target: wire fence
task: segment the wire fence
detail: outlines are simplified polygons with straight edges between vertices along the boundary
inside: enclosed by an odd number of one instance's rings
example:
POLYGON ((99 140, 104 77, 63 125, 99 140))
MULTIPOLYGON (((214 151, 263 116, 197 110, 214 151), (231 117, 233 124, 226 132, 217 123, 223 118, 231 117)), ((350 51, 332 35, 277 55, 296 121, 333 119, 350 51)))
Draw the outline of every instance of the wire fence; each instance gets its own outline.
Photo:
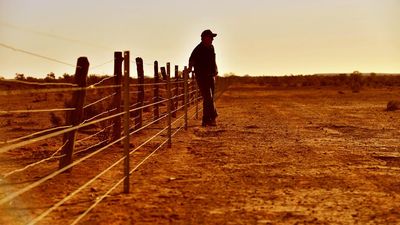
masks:
MULTIPOLYGON (((34 152, 35 146, 47 140, 54 140, 62 143, 47 155, 37 160, 10 170, 1 172, 2 180, 13 179, 30 172, 35 167, 41 168, 43 164, 55 165, 59 159, 59 168, 52 172, 18 189, 1 196, 0 207, 8 208, 6 203, 17 198, 23 194, 32 192, 34 188, 43 185, 48 181, 86 161, 99 156, 103 152, 114 152, 121 148, 119 144, 126 139, 132 142, 132 138, 141 141, 136 147, 127 149, 128 154, 120 158, 94 176, 61 199, 55 202, 34 217, 28 224, 35 224, 46 218, 49 214, 69 201, 91 185, 109 172, 118 173, 118 166, 124 161, 124 175, 120 178, 108 184, 108 188, 104 190, 104 194, 99 197, 87 208, 80 213, 71 224, 76 224, 122 183, 127 181, 128 177, 167 143, 170 148, 172 141, 172 137, 183 128, 187 128, 188 118, 198 117, 200 94, 193 79, 190 80, 188 71, 184 70, 181 77, 176 76, 172 81, 169 73, 161 77, 155 70, 155 77, 145 83, 143 74, 138 69, 138 76, 137 83, 129 77, 129 69, 124 68, 124 75, 121 69, 119 74, 105 78, 89 86, 77 84, 65 85, 55 88, 28 89, 0 91, 0 96, 58 93, 69 93, 65 102, 69 102, 65 108, 43 109, 17 109, 1 110, 0 115, 8 116, 16 114, 29 113, 65 113, 64 125, 47 128, 33 133, 0 141, 0 155, 5 157, 9 154, 20 152, 29 145, 34 152), (143 149, 147 149, 148 153, 131 169, 125 162, 136 152, 143 149), (145 147, 154 142, 155 146, 145 147), (125 125, 128 132, 122 130, 125 125), (78 100, 82 101, 81 105, 77 104, 78 100), (127 121, 122 117, 129 116, 127 121), (127 106, 125 110, 121 110, 123 106, 127 106), (69 160, 67 155, 72 155, 69 160), (150 133, 150 137, 145 136, 150 133)), ((77 70, 82 69, 83 65, 77 65, 77 70)), ((122 62, 118 65, 122 67, 122 62)))

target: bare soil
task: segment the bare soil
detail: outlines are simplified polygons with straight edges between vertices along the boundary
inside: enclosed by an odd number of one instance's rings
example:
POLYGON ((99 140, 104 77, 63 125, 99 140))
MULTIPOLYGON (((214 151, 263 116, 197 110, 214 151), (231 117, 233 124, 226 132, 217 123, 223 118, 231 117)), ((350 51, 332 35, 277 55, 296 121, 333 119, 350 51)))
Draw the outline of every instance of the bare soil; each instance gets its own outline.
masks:
MULTIPOLYGON (((400 111, 385 112, 387 101, 400 99, 400 88, 365 89, 356 94, 345 88, 307 88, 272 90, 262 86, 252 85, 233 85, 216 101, 219 114, 217 127, 200 127, 200 120, 191 119, 188 131, 181 131, 175 135, 171 149, 163 147, 131 175, 130 194, 122 194, 122 184, 81 220, 81 224, 400 224, 400 111)), ((71 173, 62 174, 1 208, 0 224, 23 224, 33 218, 120 158, 123 148, 115 147, 73 169, 71 173)), ((42 224, 69 224, 118 180, 122 178, 122 164, 90 186, 81 194, 50 214, 43 220, 42 224)), ((12 190, 53 171, 58 167, 54 162, 33 168, 27 172, 1 179, 0 198, 12 190)), ((27 163, 28 157, 23 158, 21 151, 2 154, 2 162, 0 169, 1 174, 27 163)), ((158 143, 154 143, 132 156, 132 168, 143 159, 158 143)), ((132 146, 137 146, 141 136, 150 135, 148 131, 132 139, 132 146)), ((30 150, 34 152, 39 150, 38 146, 30 150)), ((49 142, 48 146, 57 146, 49 142)))

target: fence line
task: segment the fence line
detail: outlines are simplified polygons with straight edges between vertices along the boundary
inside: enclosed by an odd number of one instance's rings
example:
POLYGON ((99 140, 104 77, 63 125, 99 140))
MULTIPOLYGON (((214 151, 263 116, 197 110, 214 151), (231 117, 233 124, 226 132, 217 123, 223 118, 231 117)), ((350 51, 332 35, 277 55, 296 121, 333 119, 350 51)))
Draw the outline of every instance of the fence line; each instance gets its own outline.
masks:
MULTIPOLYGON (((152 121, 138 127, 134 126, 130 127, 128 131, 122 132, 120 137, 112 140, 107 139, 81 150, 73 151, 73 155, 93 150, 92 152, 67 164, 48 175, 16 191, 11 193, 0 200, 1 205, 38 186, 88 159, 93 157, 99 153, 124 140, 132 135, 148 128, 162 120, 168 119, 167 125, 151 137, 132 150, 128 150, 126 155, 101 172, 74 191, 32 220, 29 224, 34 224, 41 220, 54 210, 63 204, 124 160, 129 160, 130 155, 152 141, 166 131, 168 131, 168 138, 164 141, 137 165, 126 174, 100 198, 76 219, 74 220, 73 224, 77 223, 113 190, 120 184, 128 179, 130 175, 167 143, 170 148, 172 138, 183 128, 187 129, 187 113, 195 109, 195 112, 192 117, 197 116, 198 110, 198 101, 201 97, 197 96, 197 88, 192 85, 197 83, 192 80, 182 80, 176 76, 175 81, 170 81, 170 73, 169 62, 167 64, 166 82, 159 82, 156 78, 154 83, 127 84, 124 88, 137 87, 139 90, 133 93, 139 94, 137 100, 142 101, 133 104, 123 111, 119 111, 115 108, 100 113, 73 126, 65 126, 60 130, 37 137, 33 137, 36 135, 29 135, 25 137, 16 139, 8 145, 0 147, 0 154, 14 149, 63 134, 66 134, 84 127, 112 119, 122 119, 122 115, 128 115, 145 109, 150 107, 154 107, 151 112, 158 112, 158 107, 166 102, 167 112, 153 117, 149 115, 152 121), (151 98, 151 101, 140 100, 139 95, 150 92, 153 90, 144 90, 145 86, 153 87, 154 91, 157 86, 157 94, 151 98), (183 109, 186 112, 172 122, 171 115, 176 113, 183 109), (168 97, 165 98, 158 94, 158 86, 165 86, 161 91, 165 91, 168 97), (183 120, 183 124, 172 133, 172 126, 183 120), (191 86, 192 92, 189 88, 178 86, 181 84, 187 84, 191 86), (178 85, 171 90, 171 85, 178 85), (182 105, 178 107, 179 103, 182 98, 182 105), (194 104, 190 109, 186 106, 194 104), (186 99, 186 95, 192 97, 186 99), (180 94, 182 90, 184 94, 180 94)), ((103 79, 95 84, 86 87, 68 88, 69 91, 83 91, 110 88, 121 88, 123 84, 96 86, 114 77, 114 76, 103 79)), ((49 157, 29 165, 24 168, 10 172, 7 176, 27 169, 31 167, 47 161, 65 156, 65 154, 55 156, 68 144, 72 144, 67 141, 60 148, 49 157)), ((96 136, 115 126, 115 122, 110 125, 93 134, 79 140, 71 139, 75 143, 80 143, 96 136)), ((94 105, 119 94, 117 92, 102 98, 82 107, 83 109, 94 105)), ((61 88, 55 88, 44 90, 34 90, 41 91, 36 93, 59 92, 61 88)), ((137 125, 136 119, 140 118, 140 123, 142 123, 142 115, 140 114, 133 118, 137 125)), ((31 93, 30 90, 19 92, 11 92, 7 91, 2 93, 31 93)), ((183 72, 185 78, 185 73, 189 74, 186 69, 183 72)), ((129 101, 124 101, 124 105, 129 104, 129 101)), ((127 95, 133 91, 125 91, 127 95)), ((77 108, 68 108, 72 110, 77 108)), ((175 69, 177 75, 177 67, 175 69)))
MULTIPOLYGON (((124 176, 122 179, 121 179, 114 185, 103 195, 101 197, 97 197, 95 203, 91 205, 88 209, 76 218, 71 224, 75 224, 77 223, 86 215, 93 209, 105 198, 117 187, 122 183, 125 178, 124 176)), ((168 142, 168 138, 167 138, 154 150, 145 158, 135 167, 130 171, 129 175, 130 175, 135 171, 145 162, 152 156, 168 142)), ((181 130, 184 126, 185 125, 181 125, 172 135, 173 136, 181 130)), ((175 122, 182 119, 183 117, 182 115, 182 117, 176 120, 175 122)), ((166 127, 161 131, 164 131, 168 128, 166 127)), ((196 115, 194 114, 193 114, 192 118, 196 115)), ((122 161, 123 159, 124 158, 119 159, 122 161)))
POLYGON ((121 116, 125 113, 123 112, 116 114, 93 121, 84 124, 80 124, 80 125, 64 129, 63 130, 52 133, 45 135, 32 139, 14 144, 5 146, 0 148, 0 153, 3 153, 13 149, 17 148, 37 142, 43 140, 53 137, 72 131, 100 122, 119 116, 121 116))

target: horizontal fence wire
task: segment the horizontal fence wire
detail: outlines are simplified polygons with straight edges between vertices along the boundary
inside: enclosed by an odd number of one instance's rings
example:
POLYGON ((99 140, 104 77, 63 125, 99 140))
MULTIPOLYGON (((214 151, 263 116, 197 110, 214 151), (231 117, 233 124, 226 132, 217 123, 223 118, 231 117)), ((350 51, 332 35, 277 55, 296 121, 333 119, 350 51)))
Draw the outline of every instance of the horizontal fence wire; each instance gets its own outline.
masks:
POLYGON ((156 123, 161 120, 166 118, 168 116, 166 115, 161 117, 160 117, 157 119, 153 121, 148 124, 147 123, 144 127, 143 125, 142 127, 135 130, 130 133, 130 135, 140 132, 142 130, 143 130, 148 127, 156 123))
POLYGON ((3 142, 3 144, 9 144, 23 140, 39 135, 44 133, 48 133, 54 131, 54 130, 58 130, 71 127, 72 126, 58 126, 60 127, 56 127, 45 130, 40 131, 35 133, 29 134, 29 135, 17 138, 7 141, 3 142))
POLYGON ((55 108, 56 109, 34 109, 20 110, 16 110, 0 111, 0 114, 15 114, 24 113, 28 113, 51 112, 57 112, 68 111, 72 111, 76 109, 74 108, 63 108, 59 109, 55 108))
POLYGON ((123 140, 126 137, 122 137, 118 139, 99 149, 85 156, 58 170, 44 177, 37 181, 32 183, 21 189, 10 194, 2 199, 0 199, 0 205, 4 204, 9 201, 22 194, 34 188, 48 180, 69 169, 87 159, 103 151, 113 145, 123 140))
MULTIPOLYGON (((52 173, 29 185, 11 194, 0 200, 0 205, 5 203, 26 192, 63 172, 101 152, 124 139, 126 137, 124 136, 83 157, 69 165, 52 173)), ((105 114, 115 110, 114 108, 110 110, 99 114, 83 122, 79 126, 69 127, 63 130, 29 140, 6 146, 0 148, 0 153, 42 140, 65 133, 100 122, 123 115, 126 112, 123 112, 112 115, 97 120, 93 120, 105 114)), ((66 197, 44 212, 29 223, 30 224, 34 224, 39 221, 52 211, 57 208, 70 199, 74 195, 82 190, 121 162, 126 157, 123 157, 116 162, 66 197)), ((40 90, 28 90, 6 91, 0 91, 0 95, 34 93, 45 93, 62 91, 67 88, 52 88, 54 89, 40 90)), ((68 88, 69 91, 102 89, 107 88, 121 87, 123 85, 111 85, 98 87, 96 86, 114 77, 110 76, 94 84, 84 88, 68 88)), ((97 198, 95 203, 77 218, 72 224, 79 222, 81 218, 82 218, 101 201, 125 179, 124 177, 119 181, 100 198, 97 198)), ((130 112, 146 108, 172 100, 183 97, 185 94, 181 94, 169 99, 167 99, 136 108, 128 110, 130 112)), ((142 164, 158 151, 162 147, 167 143, 168 139, 163 142, 133 169, 130 171, 129 175, 139 168, 142 164)), ((55 158, 57 153, 68 143, 66 141, 60 148, 49 157, 38 162, 29 165, 23 168, 23 171, 30 167, 55 158)), ((136 151, 151 141, 158 136, 168 128, 167 126, 152 137, 130 152, 129 155, 136 151)), ((136 130, 129 134, 130 135, 146 128, 167 117, 167 114, 147 124, 141 128, 136 130)), ((87 151, 108 142, 108 139, 93 146, 73 153, 76 154, 87 151)), ((150 83, 148 84, 131 84, 130 87, 141 86, 148 86, 165 85, 168 83, 150 83)), ((97 135, 113 125, 111 125, 96 133, 76 142, 81 142, 97 135)), ((105 100, 115 95, 115 93, 89 104, 85 108, 105 100)), ((185 116, 183 115, 170 124, 172 125, 181 120, 185 116)), ((182 125, 171 135, 173 136, 182 129, 184 125, 182 125)), ((169 84, 177 84, 184 83, 184 81, 174 81, 169 84)), ((0 111, 0 112, 13 113, 17 113, 18 109, 13 111, 0 111)), ((171 112, 173 113, 178 111, 185 107, 184 105, 171 112)), ((182 87, 178 87, 172 90, 182 89, 182 87)), ((74 108, 70 108, 67 110, 62 111, 74 110, 74 108)), ((153 90, 145 90, 145 92, 150 92, 153 90)), ((10 175, 19 171, 15 170, 10 175)), ((110 62, 105 63, 98 66, 101 66, 110 62)), ((188 110, 190 111, 196 107, 194 107, 188 110)))
POLYGON ((75 155, 81 153, 86 152, 93 149, 98 146, 100 146, 108 142, 110 140, 106 140, 102 141, 86 148, 81 150, 74 151, 73 155, 75 155))
POLYGON ((8 145, 1 147, 0 148, 0 153, 3 153, 13 149, 17 148, 37 142, 43 140, 53 137, 72 131, 77 130, 84 127, 92 125, 96 123, 111 119, 115 117, 121 116, 126 112, 122 112, 112 115, 93 121, 82 124, 72 127, 64 129, 60 131, 55 132, 45 135, 35 138, 17 143, 8 145))
POLYGON ((76 144, 82 142, 91 138, 98 135, 111 127, 114 126, 114 123, 110 125, 97 132, 96 133, 86 137, 79 140, 76 140, 75 142, 76 144))
POLYGON ((118 93, 113 93, 113 94, 106 96, 98 100, 83 107, 84 109, 96 104, 105 100, 112 97, 118 93))
POLYGON ((68 143, 68 139, 64 144, 49 157, 41 160, 37 162, 29 164, 22 168, 18 169, 15 170, 7 173, 2 176, 5 178, 16 173, 24 171, 31 167, 35 166, 50 160, 55 159, 56 159, 56 154, 60 152, 64 146, 68 143))
MULTIPOLYGON (((71 224, 76 224, 84 217, 94 208, 105 198, 117 187, 121 184, 126 177, 125 176, 121 179, 108 190, 105 194, 100 197, 97 197, 95 202, 84 212, 75 219, 71 224)), ((152 156, 168 142, 168 138, 167 138, 154 150, 145 158, 135 167, 130 171, 129 175, 130 175, 135 171, 145 162, 152 156)), ((184 126, 185 125, 181 125, 171 136, 173 136, 181 130, 184 126)), ((173 124, 182 119, 183 117, 182 115, 179 119, 175 120, 173 124)), ((124 159, 126 157, 124 157, 120 159, 118 163, 124 159)), ((193 110, 196 107, 192 107, 189 111, 193 110)), ((168 127, 166 127, 161 131, 165 131, 168 127)), ((196 115, 194 114, 193 114, 192 118, 196 115)))
POLYGON ((133 87, 146 86, 154 86, 161 85, 165 85, 168 83, 164 82, 166 83, 150 83, 136 84, 130 84, 129 87, 133 87))
POLYGON ((66 92, 66 91, 70 92, 74 91, 93 90, 107 89, 119 87, 122 87, 122 85, 107 85, 103 86, 96 86, 90 87, 92 86, 84 87, 78 87, 58 88, 38 89, 10 90, 0 91, 0 96, 7 96, 14 95, 29 94, 48 93, 66 92))
MULTIPOLYGON (((117 161, 99 174, 90 180, 73 192, 63 199, 47 210, 30 222, 29 224, 34 224, 36 223, 42 219, 52 211, 54 210, 70 199, 85 188, 103 175, 121 162, 126 158, 124 156, 117 161)), ((131 151, 130 151, 129 155, 133 154, 135 152, 151 141, 162 133, 168 129, 168 127, 166 127, 160 131, 147 140, 137 147, 131 151)), ((121 138, 121 139, 125 138, 125 136, 121 138)))
POLYGON ((105 62, 91 67, 89 69, 93 70, 94 69, 98 68, 105 65, 114 61, 114 59, 112 59, 110 60, 105 62))
POLYGON ((107 111, 105 111, 94 116, 90 118, 85 120, 82 122, 80 123, 83 124, 84 124, 92 121, 99 117, 100 117, 106 114, 111 113, 111 112, 116 110, 116 108, 114 108, 107 111))
POLYGON ((79 85, 72 83, 63 83, 45 82, 34 82, 18 80, 2 80, 2 82, 13 83, 17 83, 29 85, 36 86, 67 86, 76 87, 79 85))
POLYGON ((71 67, 75 67, 75 65, 58 60, 50 57, 45 56, 35 53, 21 49, 16 48, 2 43, 0 43, 0 47, 1 46, 5 48, 11 49, 11 50, 20 52, 33 56, 37 57, 51 61, 56 62, 60 64, 66 65, 71 67))
POLYGON ((128 112, 133 112, 137 110, 144 109, 158 104, 162 104, 161 103, 169 101, 169 99, 165 99, 167 100, 163 100, 158 102, 153 103, 143 106, 128 110, 130 111, 128 112))

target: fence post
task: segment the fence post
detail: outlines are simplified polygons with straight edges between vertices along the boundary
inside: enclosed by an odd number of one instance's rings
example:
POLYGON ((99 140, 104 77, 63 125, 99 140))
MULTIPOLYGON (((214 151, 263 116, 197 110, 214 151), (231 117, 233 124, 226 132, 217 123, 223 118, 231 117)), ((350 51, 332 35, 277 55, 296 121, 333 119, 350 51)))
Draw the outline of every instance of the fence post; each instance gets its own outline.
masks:
POLYGON ((184 115, 185 125, 185 130, 189 129, 188 128, 188 82, 188 74, 187 67, 185 66, 183 71, 184 89, 184 109, 185 117, 184 115))
POLYGON ((130 70, 129 64, 130 66, 130 52, 125 50, 124 55, 124 137, 124 158, 125 156, 124 163, 124 193, 129 193, 129 174, 130 170, 129 165, 129 144, 130 140, 129 135, 129 117, 130 115, 129 110, 130 106, 129 99, 129 86, 130 80, 129 76, 130 70))
MULTIPOLYGON (((170 64, 168 61, 166 64, 167 75, 166 73, 167 77, 167 81, 169 78, 169 84, 171 89, 171 75, 170 64)), ((170 105, 171 109, 171 112, 173 117, 177 117, 176 116, 176 115, 174 116, 174 113, 176 113, 172 111, 174 111, 174 105, 172 97, 172 92, 171 93, 170 92, 171 96, 168 98, 171 103, 170 102, 171 106, 170 105)))
POLYGON ((170 74, 168 73, 168 69, 170 64, 168 62, 167 65, 167 72, 166 76, 167 80, 167 94, 168 102, 167 106, 168 120, 168 148, 171 148, 172 144, 172 135, 171 120, 172 102, 171 95, 171 91, 170 74))
MULTIPOLYGON (((123 59, 122 52, 114 52, 114 78, 115 90, 116 94, 114 95, 113 102, 113 108, 116 112, 115 113, 117 114, 121 112, 122 89, 121 87, 122 81, 122 65, 123 59)), ((121 136, 121 117, 119 116, 114 118, 113 133, 113 140, 118 140, 121 136)))
MULTIPOLYGON (((154 82, 153 93, 154 91, 153 103, 155 103, 159 101, 160 100, 159 93, 159 80, 158 63, 156 60, 154 63, 154 82)), ((154 104, 154 116, 153 120, 157 120, 159 117, 159 104, 154 104)))
MULTIPOLYGON (((174 87, 175 85, 174 96, 175 98, 173 102, 174 102, 174 110, 178 109, 179 103, 179 85, 180 87, 179 82, 178 69, 178 65, 175 65, 175 72, 174 76, 175 80, 175 84, 174 87)), ((175 117, 176 119, 177 111, 174 111, 173 115, 174 119, 175 117)))
MULTIPOLYGON (((138 95, 136 107, 142 107, 144 104, 144 77, 143 62, 142 58, 138 57, 139 58, 136 58, 137 71, 138 79, 138 95)), ((138 129, 142 127, 142 119, 143 109, 141 108, 137 110, 136 109, 134 114, 135 116, 135 129, 138 129)))
MULTIPOLYGON (((82 89, 74 92, 69 107, 74 107, 75 110, 67 113, 66 124, 74 126, 78 125, 82 122, 83 118, 83 108, 86 94, 87 74, 88 76, 89 62, 86 57, 78 57, 75 75, 75 83, 82 89)), ((63 135, 63 143, 67 142, 62 149, 61 155, 65 155, 59 160, 59 167, 60 169, 72 163, 72 158, 74 149, 75 141, 77 130, 74 130, 63 135)), ((68 171, 71 171, 71 167, 68 171)))

